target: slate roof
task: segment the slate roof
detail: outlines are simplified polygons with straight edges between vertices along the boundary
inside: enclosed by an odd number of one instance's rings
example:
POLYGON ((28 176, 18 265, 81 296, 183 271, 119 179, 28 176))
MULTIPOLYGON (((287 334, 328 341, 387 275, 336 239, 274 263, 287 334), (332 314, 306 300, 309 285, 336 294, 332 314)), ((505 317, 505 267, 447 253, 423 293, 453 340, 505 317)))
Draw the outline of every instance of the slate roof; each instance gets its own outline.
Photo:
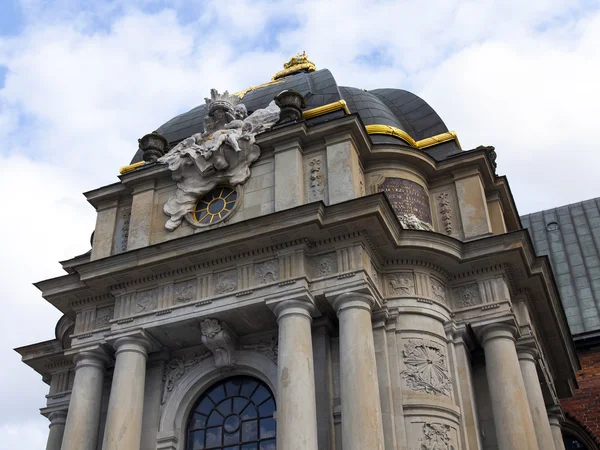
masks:
POLYGON ((575 338, 583 333, 587 334, 600 334, 600 197, 577 203, 534 213, 521 217, 522 225, 529 230, 537 253, 549 256, 571 331, 575 338))
MULTIPOLYGON (((378 89, 367 91, 351 87, 339 86, 329 70, 323 69, 311 73, 303 72, 282 78, 280 82, 246 93, 242 100, 250 113, 267 106, 281 90, 289 89, 298 90, 305 98, 308 110, 344 99, 351 113, 357 113, 365 125, 376 124, 390 125, 406 132, 416 141, 446 132, 448 128, 434 110, 421 98, 407 91, 399 89, 378 89)), ((161 126, 156 130, 166 137, 170 144, 174 144, 196 133, 203 131, 203 120, 207 112, 206 106, 202 104, 185 113, 178 115, 161 126)), ((425 150, 438 161, 461 151, 453 140, 425 150)), ((372 141, 377 144, 408 145, 398 138, 385 135, 371 135, 372 141)), ((142 154, 138 150, 131 163, 142 161, 142 154)), ((309 125, 322 122, 323 118, 318 117, 308 121, 309 125)), ((327 119, 338 118, 336 114, 327 119)))

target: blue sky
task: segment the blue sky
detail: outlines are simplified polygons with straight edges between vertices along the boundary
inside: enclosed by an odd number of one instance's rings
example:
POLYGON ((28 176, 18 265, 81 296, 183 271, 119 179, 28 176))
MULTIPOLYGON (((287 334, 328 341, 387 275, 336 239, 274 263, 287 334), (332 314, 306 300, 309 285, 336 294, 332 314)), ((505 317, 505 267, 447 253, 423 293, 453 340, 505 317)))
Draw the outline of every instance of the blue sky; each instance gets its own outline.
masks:
POLYGON ((160 1, 142 0, 2 0, 0 6, 0 193, 4 202, 0 224, 0 249, 4 312, 0 325, 0 357, 5 365, 0 381, 0 434, 0 449, 44 448, 48 421, 39 415, 47 389, 37 374, 20 363, 12 348, 51 338, 59 314, 42 300, 32 282, 62 274, 57 262, 87 251, 96 215, 80 193, 117 181, 117 168, 128 163, 137 148, 137 139, 176 115, 202 103, 212 87, 234 92, 269 80, 291 56, 304 49, 319 68, 329 68, 340 85, 362 88, 395 87, 411 90, 425 99, 440 115, 450 130, 456 130, 464 149, 493 144, 498 152, 498 171, 509 179, 518 208, 523 214, 600 195, 600 178, 596 175, 600 157, 595 139, 600 101, 600 3, 588 0, 421 0, 417 1, 301 0, 160 1))

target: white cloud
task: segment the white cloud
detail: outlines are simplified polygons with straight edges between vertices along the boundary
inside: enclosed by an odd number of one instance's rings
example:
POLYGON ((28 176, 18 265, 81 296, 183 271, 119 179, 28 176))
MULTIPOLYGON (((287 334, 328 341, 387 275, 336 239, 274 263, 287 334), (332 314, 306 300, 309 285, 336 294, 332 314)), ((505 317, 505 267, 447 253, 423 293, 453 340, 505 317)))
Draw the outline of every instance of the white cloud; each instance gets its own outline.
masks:
MULTIPOLYGON (((26 0, 26 25, 20 36, 0 39, 0 65, 7 67, 6 84, 0 91, 0 192, 4 201, 0 223, 0 246, 4 308, 0 336, 6 347, 0 354, 7 367, 2 373, 1 394, 9 408, 0 409, 0 432, 18 439, 35 439, 41 443, 48 430, 36 416, 47 389, 32 370, 19 363, 17 354, 7 348, 52 338, 58 313, 41 299, 32 282, 61 274, 57 261, 87 251, 94 222, 94 212, 80 193, 115 181, 118 167, 127 164, 137 148, 137 138, 182 112, 201 103, 211 87, 234 91, 268 80, 292 54, 304 49, 320 68, 328 67, 340 84, 362 88, 397 87, 415 91, 433 106, 451 129, 456 129, 465 149, 484 143, 497 146, 500 173, 507 174, 521 212, 529 212, 600 195, 595 169, 600 161, 592 139, 600 101, 596 84, 600 74, 600 14, 568 0, 508 1, 474 1, 440 0, 419 2, 399 1, 280 1, 188 2, 173 0, 174 9, 162 9, 152 0, 87 2, 84 12, 76 0, 49 2, 26 0), (361 64, 359 56, 380 54, 379 65, 361 64), (150 15, 137 9, 149 5, 159 12, 150 15), (278 27, 274 36, 268 27, 278 27)), ((1 443, 0 448, 42 448, 43 444, 16 445, 1 443)))

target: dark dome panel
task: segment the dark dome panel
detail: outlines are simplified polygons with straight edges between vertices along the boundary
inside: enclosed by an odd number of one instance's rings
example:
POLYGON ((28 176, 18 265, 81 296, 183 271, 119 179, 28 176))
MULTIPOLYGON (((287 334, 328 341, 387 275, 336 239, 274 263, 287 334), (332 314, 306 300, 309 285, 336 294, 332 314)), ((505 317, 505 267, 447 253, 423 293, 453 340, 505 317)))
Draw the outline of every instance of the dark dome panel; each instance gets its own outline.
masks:
POLYGON ((387 89, 376 89, 368 92, 381 99, 398 118, 406 125, 405 131, 411 135, 415 141, 447 132, 449 130, 437 113, 422 99, 413 93, 399 89, 385 88, 387 89))

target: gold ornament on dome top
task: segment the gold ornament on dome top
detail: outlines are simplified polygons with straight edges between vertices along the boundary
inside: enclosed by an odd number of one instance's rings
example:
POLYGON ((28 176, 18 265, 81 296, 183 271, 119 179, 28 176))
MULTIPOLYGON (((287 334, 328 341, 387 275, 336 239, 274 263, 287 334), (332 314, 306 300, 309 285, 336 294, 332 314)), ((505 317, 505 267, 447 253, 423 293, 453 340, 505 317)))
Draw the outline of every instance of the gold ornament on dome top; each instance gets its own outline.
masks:
POLYGON ((284 63, 284 69, 278 72, 274 75, 272 79, 273 81, 297 72, 301 70, 307 70, 308 72, 312 72, 316 71, 316 67, 314 63, 309 60, 305 52, 302 52, 291 58, 288 62, 284 63))

